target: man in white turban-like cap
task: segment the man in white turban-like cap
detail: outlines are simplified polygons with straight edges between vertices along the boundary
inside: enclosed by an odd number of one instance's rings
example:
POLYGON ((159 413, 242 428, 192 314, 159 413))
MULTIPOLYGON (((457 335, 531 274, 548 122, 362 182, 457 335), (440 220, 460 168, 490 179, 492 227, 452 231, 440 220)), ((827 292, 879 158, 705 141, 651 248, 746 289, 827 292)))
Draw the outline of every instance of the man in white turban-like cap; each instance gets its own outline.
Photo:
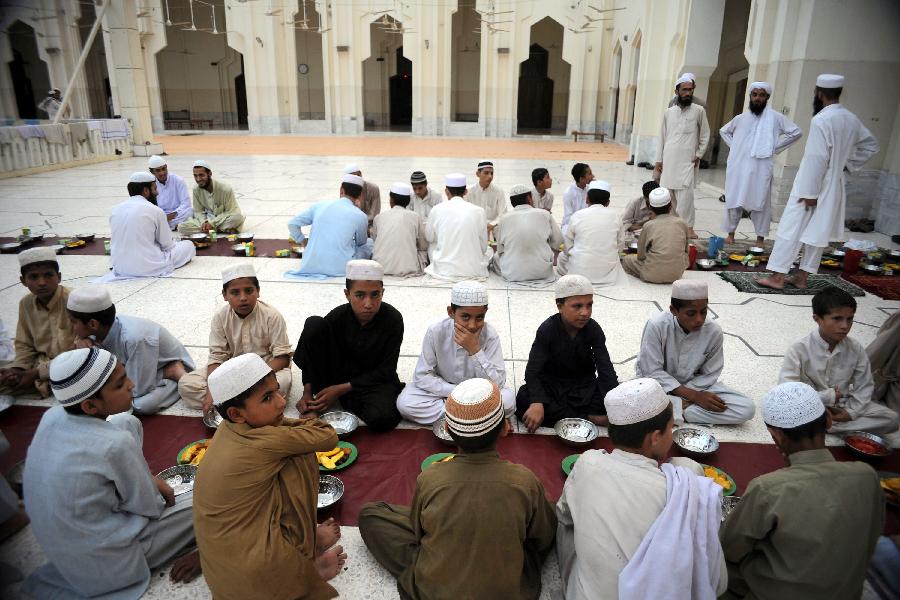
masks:
POLYGON ((167 161, 159 155, 152 155, 148 161, 148 170, 155 176, 157 189, 157 204, 166 215, 171 230, 175 230, 179 224, 190 218, 193 214, 193 209, 191 203, 191 198, 184 180, 177 174, 169 172, 167 161))

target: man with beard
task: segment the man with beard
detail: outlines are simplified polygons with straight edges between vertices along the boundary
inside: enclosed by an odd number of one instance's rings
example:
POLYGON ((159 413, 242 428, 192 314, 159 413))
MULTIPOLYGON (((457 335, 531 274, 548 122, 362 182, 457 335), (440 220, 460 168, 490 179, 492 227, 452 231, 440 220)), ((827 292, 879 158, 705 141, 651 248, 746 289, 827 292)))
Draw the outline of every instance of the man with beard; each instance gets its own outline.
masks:
POLYGON ((178 231, 183 234, 188 234, 213 231, 225 233, 237 233, 245 220, 235 199, 234 193, 231 186, 221 181, 213 181, 211 166, 205 160, 196 160, 193 165, 193 176, 197 186, 193 191, 193 217, 181 223, 178 227, 178 231))
POLYGON ((684 75, 676 81, 675 90, 679 98, 678 104, 667 109, 663 117, 655 167, 660 177, 660 185, 673 191, 679 214, 689 226, 691 239, 697 237, 693 228, 695 219, 694 202, 694 191, 700 159, 705 153, 709 140, 710 131, 705 109, 693 102, 694 82, 688 75, 684 75))
POLYGON ((130 198, 114 207, 110 215, 111 244, 110 248, 112 271, 99 281, 110 281, 143 277, 167 277, 176 269, 190 262, 195 255, 194 245, 189 241, 176 242, 170 230, 165 214, 156 204, 157 190, 155 177, 147 171, 139 171, 131 176, 127 187, 130 198))
POLYGON ((773 274, 757 281, 761 285, 776 289, 783 289, 786 282, 802 289, 806 287, 808 275, 817 273, 823 251, 831 240, 842 238, 844 229, 845 197, 844 171, 857 172, 879 149, 878 142, 856 116, 839 103, 844 81, 843 75, 823 74, 817 77, 813 103, 814 113, 804 154, 776 234, 775 244, 768 263, 768 268, 773 274), (803 245, 803 254, 798 273, 789 280, 785 277, 803 245))
POLYGON ((748 110, 734 118, 719 130, 721 138, 731 149, 728 157, 726 175, 726 204, 722 227, 728 232, 727 243, 734 243, 735 232, 744 211, 748 211, 757 236, 757 245, 762 246, 771 224, 771 205, 770 198, 774 156, 800 139, 802 132, 795 124, 780 113, 773 111, 767 104, 772 92, 772 86, 766 82, 755 82, 750 85, 748 110))
POLYGON ((178 175, 168 171, 166 160, 157 155, 152 155, 148 162, 149 171, 155 176, 158 193, 157 204, 165 213, 171 230, 175 230, 178 225, 193 215, 191 200, 187 187, 183 179, 178 175))

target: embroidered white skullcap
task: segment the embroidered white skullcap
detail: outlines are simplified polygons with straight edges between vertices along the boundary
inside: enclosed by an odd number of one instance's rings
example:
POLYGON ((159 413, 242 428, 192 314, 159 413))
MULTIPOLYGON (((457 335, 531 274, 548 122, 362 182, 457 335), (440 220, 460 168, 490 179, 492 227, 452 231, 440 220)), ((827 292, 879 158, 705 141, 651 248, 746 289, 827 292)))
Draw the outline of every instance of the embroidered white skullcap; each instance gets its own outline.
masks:
POLYGON ((473 307, 476 306, 486 306, 488 303, 488 293, 486 287, 480 282, 472 280, 456 283, 451 290, 451 303, 457 306, 473 307))
POLYGON ((341 179, 342 183, 345 183, 357 185, 361 187, 364 186, 364 179, 359 176, 351 174, 344 174, 341 179))
POLYGON ((77 312, 84 313, 96 313, 107 309, 114 305, 108 290, 105 286, 97 284, 91 284, 73 289, 68 296, 67 305, 67 309, 77 312))
POLYGON ((230 266, 222 271, 222 283, 224 285, 235 279, 242 278, 250 278, 257 277, 257 274, 253 266, 250 263, 244 262, 230 266))
POLYGON ((588 184, 588 191, 593 190, 600 190, 608 192, 612 191, 608 182, 601 180, 594 180, 588 184))
POLYGON ((150 183, 155 181, 155 177, 147 171, 140 171, 132 173, 129 179, 129 183, 150 183))
POLYGON ((207 161, 206 160, 198 159, 193 163, 193 167, 195 168, 197 167, 201 167, 206 169, 212 171, 211 167, 207 161))
POLYGON ((651 191, 648 197, 648 199, 650 206, 658 208, 665 206, 671 203, 671 198, 669 190, 667 188, 659 187, 651 191))
POLYGON ((805 383, 799 382, 786 382, 778 385, 767 393, 763 400, 763 420, 768 425, 785 429, 789 429, 800 426, 813 421, 821 416, 825 411, 825 407, 815 389, 805 383))
POLYGON ((448 429, 458 436, 463 437, 477 437, 490 431, 503 420, 504 414, 500 391, 495 383, 486 379, 477 378, 467 380, 457 385, 445 402, 446 421, 448 429))
POLYGON ((253 352, 249 352, 227 360, 219 365, 208 378, 208 386, 214 405, 220 405, 234 398, 249 389, 273 371, 260 356, 253 352))
POLYGON ((516 184, 511 188, 509 193, 510 197, 513 197, 525 194, 530 193, 530 188, 524 185, 520 184, 516 184))
POLYGON ((58 262, 55 252, 49 247, 38 247, 34 248, 28 249, 18 254, 18 260, 20 267, 39 262, 58 262))
POLYGON ((680 85, 684 83, 694 83, 695 79, 694 74, 690 73, 684 73, 676 80, 675 85, 676 89, 680 85))
POLYGON ((168 163, 160 156, 158 155, 152 155, 148 161, 148 168, 154 169, 155 168, 159 168, 164 166, 168 163))
POLYGON ((816 86, 822 88, 840 88, 844 87, 845 79, 842 75, 834 74, 821 74, 817 77, 816 86))
POLYGON ((458 173, 452 173, 445 176, 445 187, 466 187, 466 176, 462 174, 458 173))
POLYGON ((346 278, 353 281, 383 281, 384 275, 384 268, 378 261, 358 259, 359 260, 351 260, 346 263, 346 278))
POLYGON ((592 284, 584 275, 569 274, 561 277, 556 281, 554 289, 555 293, 555 299, 564 299, 572 296, 587 295, 594 295, 594 290, 592 284))
POLYGON ((480 170, 486 167, 490 167, 493 168, 494 166, 493 162, 489 160, 480 160, 477 166, 477 170, 480 170))
POLYGON ((361 173, 360 167, 355 163, 348 163, 343 170, 343 174, 352 174, 361 173))
POLYGON ((63 352, 57 356, 50 362, 49 369, 50 386, 55 397, 61 406, 68 406, 73 405, 93 396, 103 387, 117 364, 117 358, 107 350, 96 347, 91 347, 63 352))
POLYGON ((694 279, 679 279, 672 283, 671 298, 683 300, 696 300, 708 298, 708 285, 705 281, 694 279))
POLYGON ((767 82, 761 81, 757 81, 759 82, 754 82, 749 86, 749 90, 758 89, 764 90, 771 97, 773 89, 771 84, 767 82))
POLYGON ((403 196, 410 196, 412 192, 410 185, 402 182, 392 182, 390 189, 390 193, 403 196))
POLYGON ((639 378, 624 382, 608 392, 605 397, 604 402, 610 424, 617 425, 629 425, 648 420, 662 413, 670 403, 669 399, 661 386, 654 378, 639 378))

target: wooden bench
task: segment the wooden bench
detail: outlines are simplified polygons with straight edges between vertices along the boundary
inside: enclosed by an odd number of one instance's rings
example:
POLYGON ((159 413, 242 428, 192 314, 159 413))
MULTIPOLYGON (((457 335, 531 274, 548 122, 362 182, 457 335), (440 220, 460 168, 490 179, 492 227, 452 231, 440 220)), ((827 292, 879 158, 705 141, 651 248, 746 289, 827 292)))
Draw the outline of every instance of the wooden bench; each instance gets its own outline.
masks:
POLYGON ((573 131, 572 134, 574 136, 574 140, 577 144, 579 136, 588 136, 599 137, 601 143, 604 143, 606 134, 601 132, 589 132, 573 131))

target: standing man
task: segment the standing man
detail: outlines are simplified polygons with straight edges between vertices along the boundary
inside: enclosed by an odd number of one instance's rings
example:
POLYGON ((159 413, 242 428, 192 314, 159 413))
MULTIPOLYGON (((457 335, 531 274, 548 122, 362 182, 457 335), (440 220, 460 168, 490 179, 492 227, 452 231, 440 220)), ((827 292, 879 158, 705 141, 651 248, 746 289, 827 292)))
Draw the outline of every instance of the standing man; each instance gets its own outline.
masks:
POLYGON ((509 281, 541 286, 554 281, 556 277, 553 267, 553 252, 559 248, 563 240, 559 227, 548 210, 542 210, 534 207, 532 192, 524 185, 516 185, 511 189, 510 201, 514 209, 501 216, 493 232, 497 247, 491 266, 492 270, 509 281))
POLYGON ((426 223, 425 236, 430 245, 429 250, 430 264, 426 267, 425 272, 435 278, 450 281, 461 281, 471 279, 485 280, 488 275, 487 267, 494 252, 488 247, 488 227, 484 209, 464 200, 467 193, 465 175, 457 173, 447 174, 445 192, 447 200, 432 208, 426 223))
POLYGON ((178 225, 194 215, 191 203, 191 199, 186 184, 180 176, 168 172, 167 163, 161 156, 153 155, 148 162, 149 171, 155 176, 157 187, 157 205, 165 213, 170 229, 174 231, 178 225))
POLYGON ((552 185, 552 179, 547 168, 537 168, 532 171, 532 179, 534 187, 531 191, 532 199, 532 206, 551 212, 554 199, 553 193, 549 191, 552 185))
POLYGON ((771 193, 774 156, 800 139, 802 132, 793 122, 766 105, 772 93, 772 86, 766 82, 755 82, 750 85, 748 110, 734 118, 719 130, 721 138, 731 149, 727 160, 726 181, 726 206, 724 212, 723 227, 728 233, 726 240, 727 244, 733 244, 736 230, 744 210, 748 211, 757 236, 757 245, 762 246, 770 230, 771 218, 771 193))
POLYGON ((571 171, 574 181, 566 190, 563 197, 564 205, 564 213, 562 223, 562 232, 565 233, 572 215, 579 210, 587 207, 587 187, 590 182, 594 180, 594 176, 589 165, 582 163, 576 163, 573 167, 571 171))
MULTIPOLYGON (((61 92, 58 88, 54 88, 48 91, 48 96, 38 104, 38 108, 44 111, 48 114, 49 120, 53 121, 61 106, 62 102, 62 97, 61 92)), ((71 109, 67 105, 63 118, 68 118, 71 114, 71 109)))
POLYGON ((490 161, 485 160, 478 163, 476 174, 478 181, 468 188, 465 200, 484 209, 489 229, 493 229, 499 218, 507 209, 507 201, 503 190, 492 183, 494 175, 494 164, 490 161))
POLYGON ((420 171, 414 171, 410 177, 410 183, 413 193, 411 200, 407 208, 417 213, 421 218, 423 222, 427 221, 428 216, 432 208, 441 202, 442 198, 441 194, 428 186, 427 178, 424 172, 420 171))
POLYGON ((879 149, 878 142, 854 114, 843 107, 839 102, 844 82, 843 75, 823 74, 818 76, 814 93, 814 113, 804 154, 776 234, 775 244, 767 268, 774 273, 769 277, 758 280, 759 285, 783 290, 787 274, 802 245, 803 255, 798 273, 788 282, 799 288, 805 288, 809 273, 817 273, 823 252, 831 240, 843 238, 845 206, 845 190, 844 171, 857 172, 879 149))
POLYGON ((208 162, 204 160, 196 160, 193 165, 193 177, 198 186, 194 188, 192 196, 193 204, 193 217, 182 222, 178 227, 178 231, 183 234, 214 231, 225 233, 237 233, 245 219, 236 201, 234 192, 231 186, 219 180, 213 181, 212 171, 208 162))
POLYGON ((694 82, 686 74, 676 81, 675 90, 678 96, 678 104, 667 109, 663 117, 655 167, 660 177, 660 185, 671 190, 674 194, 679 214, 689 226, 689 234, 692 239, 698 237, 693 228, 695 220, 694 193, 700 160, 705 152, 709 141, 710 131, 705 109, 693 102, 694 82))
MULTIPOLYGON (((367 216, 369 225, 373 224, 374 218, 381 212, 380 188, 375 184, 365 179, 363 187, 363 193, 357 201, 357 205, 367 216)), ((362 178, 362 172, 358 165, 354 163, 346 165, 343 172, 347 174, 355 175, 362 178)))

